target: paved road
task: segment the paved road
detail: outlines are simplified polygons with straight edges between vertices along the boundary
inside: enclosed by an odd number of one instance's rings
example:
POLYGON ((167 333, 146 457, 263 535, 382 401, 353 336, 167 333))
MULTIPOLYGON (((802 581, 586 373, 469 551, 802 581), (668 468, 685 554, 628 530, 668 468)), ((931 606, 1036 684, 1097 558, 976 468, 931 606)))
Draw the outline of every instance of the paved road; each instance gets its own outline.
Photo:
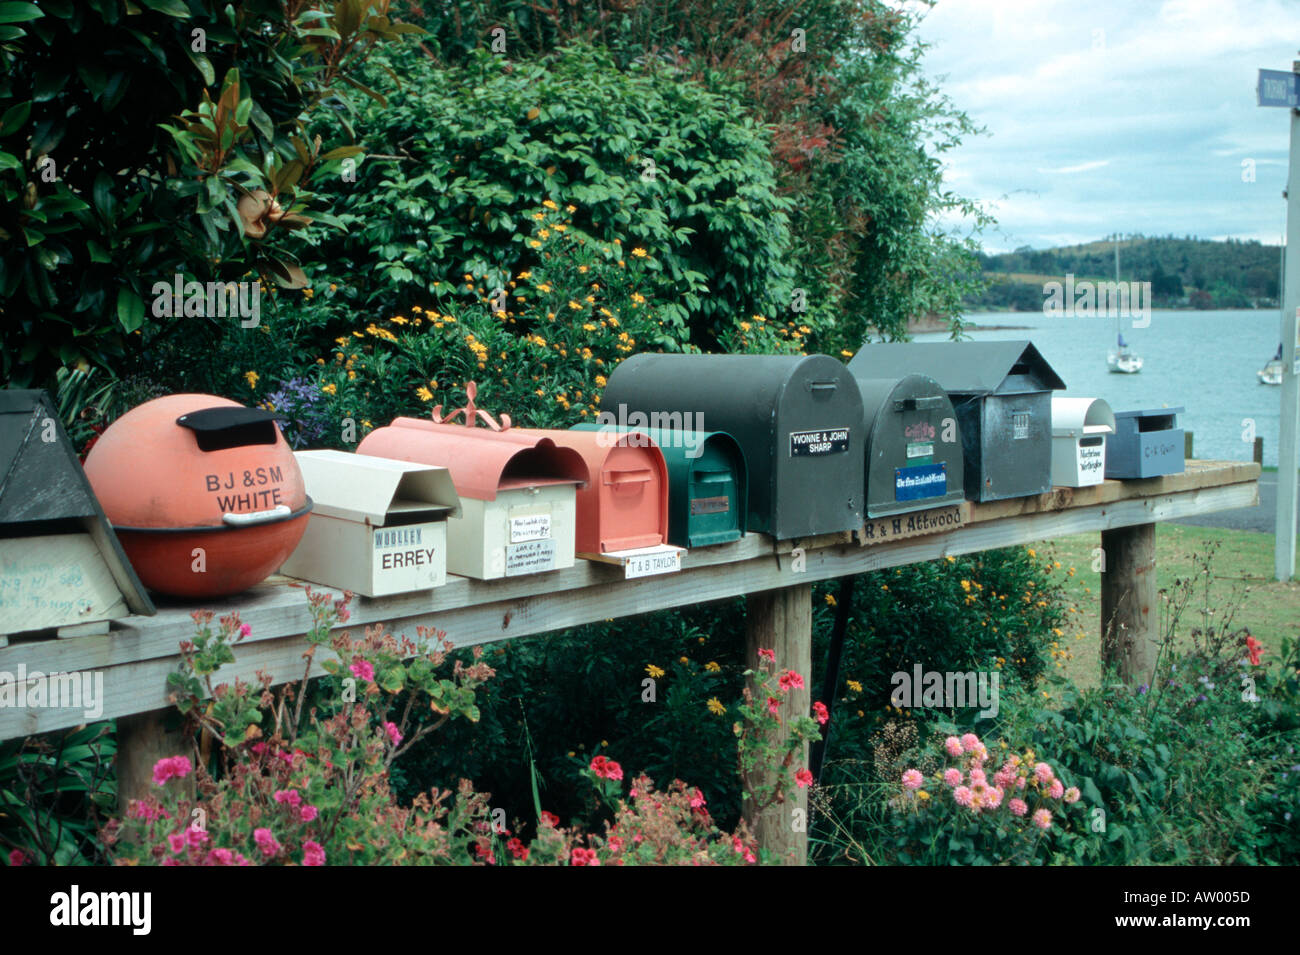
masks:
MULTIPOLYGON (((1278 473, 1266 472, 1259 477, 1259 504, 1254 507, 1225 511, 1174 521, 1180 524, 1273 533, 1276 516, 1276 508, 1278 473)), ((1297 515, 1297 524, 1300 529, 1300 514, 1297 515)))

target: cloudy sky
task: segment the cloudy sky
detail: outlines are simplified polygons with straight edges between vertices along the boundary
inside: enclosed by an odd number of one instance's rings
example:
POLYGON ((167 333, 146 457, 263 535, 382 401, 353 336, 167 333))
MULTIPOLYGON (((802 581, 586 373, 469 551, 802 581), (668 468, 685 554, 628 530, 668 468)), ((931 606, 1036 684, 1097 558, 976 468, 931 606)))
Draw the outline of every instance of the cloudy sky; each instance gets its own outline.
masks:
POLYGON ((985 132, 947 154, 947 183, 959 194, 982 201, 1000 223, 982 237, 986 251, 1007 251, 1023 245, 1039 248, 1097 240, 1114 232, 1247 239, 1277 244, 1285 230, 1284 190, 1289 137, 1288 110, 1256 107, 1257 69, 1287 69, 1300 55, 1300 0, 940 0, 921 23, 920 38, 931 46, 923 59, 926 72, 985 132), (1253 160, 1254 182, 1243 181, 1243 160, 1253 160))

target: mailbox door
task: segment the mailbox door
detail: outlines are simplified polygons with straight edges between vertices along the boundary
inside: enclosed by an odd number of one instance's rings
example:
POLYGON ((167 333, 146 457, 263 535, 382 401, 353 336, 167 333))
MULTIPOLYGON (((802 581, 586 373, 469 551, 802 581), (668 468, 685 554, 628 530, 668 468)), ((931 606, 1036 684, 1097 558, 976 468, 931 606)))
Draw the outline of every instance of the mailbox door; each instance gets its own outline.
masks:
POLYGON ((1050 391, 1004 395, 988 395, 983 400, 983 422, 981 438, 981 474, 979 500, 986 501, 1034 495, 1047 492, 1051 486, 1051 432, 1050 391))
POLYGON ((741 536, 740 521, 743 504, 736 465, 724 451, 719 443, 707 442, 690 470, 687 489, 686 528, 687 547, 705 546, 736 540, 741 536))
POLYGON ((950 401, 934 380, 922 375, 910 375, 900 380, 858 379, 869 427, 866 494, 868 515, 873 517, 926 509, 960 501, 964 498, 962 449, 957 437, 956 416, 950 401))
POLYGON ((600 552, 605 553, 661 544, 663 540, 661 529, 661 470, 653 456, 658 454, 658 450, 636 447, 615 447, 610 450, 598 477, 599 485, 595 496, 588 492, 580 506, 579 521, 598 520, 600 552), (596 513, 581 514, 582 504, 597 502, 596 513))
POLYGON ((862 401, 856 382, 841 363, 827 356, 811 356, 794 367, 781 392, 777 406, 774 454, 775 494, 774 537, 787 539, 840 532, 860 527, 864 512, 865 463, 862 401))

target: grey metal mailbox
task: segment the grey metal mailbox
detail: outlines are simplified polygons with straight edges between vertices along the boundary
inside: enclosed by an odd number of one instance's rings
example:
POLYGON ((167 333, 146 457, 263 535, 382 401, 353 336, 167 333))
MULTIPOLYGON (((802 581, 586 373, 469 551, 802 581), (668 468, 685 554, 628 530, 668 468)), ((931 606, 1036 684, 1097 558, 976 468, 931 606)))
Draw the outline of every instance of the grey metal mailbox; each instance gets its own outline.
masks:
POLYGON ((1176 416, 1185 411, 1183 407, 1115 412, 1115 433, 1107 438, 1105 477, 1115 479, 1145 478, 1184 472, 1184 431, 1176 426, 1176 416))
POLYGON ((639 354, 624 361, 613 371, 601 400, 600 424, 613 424, 621 428, 727 432, 740 444, 748 469, 747 528, 785 539, 857 529, 863 521, 864 454, 862 441, 863 411, 857 384, 842 363, 828 356, 639 354))
POLYGON ((966 498, 975 501, 988 501, 1044 493, 1051 488, 1051 391, 1066 386, 1029 340, 1011 341, 866 344, 848 365, 859 378, 885 377, 903 372, 920 373, 933 378, 945 389, 953 403, 963 448, 966 498))
POLYGON ((949 441, 944 441, 944 421, 955 422, 955 413, 951 401, 934 379, 916 373, 900 378, 856 378, 863 402, 866 463, 866 508, 869 517, 885 516, 960 502, 964 499, 963 456, 954 423, 949 429, 949 441))

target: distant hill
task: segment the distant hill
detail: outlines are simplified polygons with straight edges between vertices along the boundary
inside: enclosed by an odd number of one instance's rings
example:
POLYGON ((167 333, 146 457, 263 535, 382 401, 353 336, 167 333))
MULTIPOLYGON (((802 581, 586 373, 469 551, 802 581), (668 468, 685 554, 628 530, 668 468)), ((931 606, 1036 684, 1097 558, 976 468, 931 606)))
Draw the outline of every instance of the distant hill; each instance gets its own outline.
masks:
MULTIPOLYGON (((1152 306, 1160 308, 1206 308, 1277 307, 1279 294, 1280 248, 1255 241, 1226 240, 1216 241, 1193 238, 1131 236, 1119 240, 1120 281, 1151 282, 1152 306)), ((1043 283, 1063 280, 1068 273, 1078 279, 1115 280, 1115 242, 1106 239, 1085 244, 1041 250, 1024 247, 1009 253, 977 256, 986 285, 984 291, 971 297, 963 304, 971 310, 1041 310, 1044 299, 1043 283)))

